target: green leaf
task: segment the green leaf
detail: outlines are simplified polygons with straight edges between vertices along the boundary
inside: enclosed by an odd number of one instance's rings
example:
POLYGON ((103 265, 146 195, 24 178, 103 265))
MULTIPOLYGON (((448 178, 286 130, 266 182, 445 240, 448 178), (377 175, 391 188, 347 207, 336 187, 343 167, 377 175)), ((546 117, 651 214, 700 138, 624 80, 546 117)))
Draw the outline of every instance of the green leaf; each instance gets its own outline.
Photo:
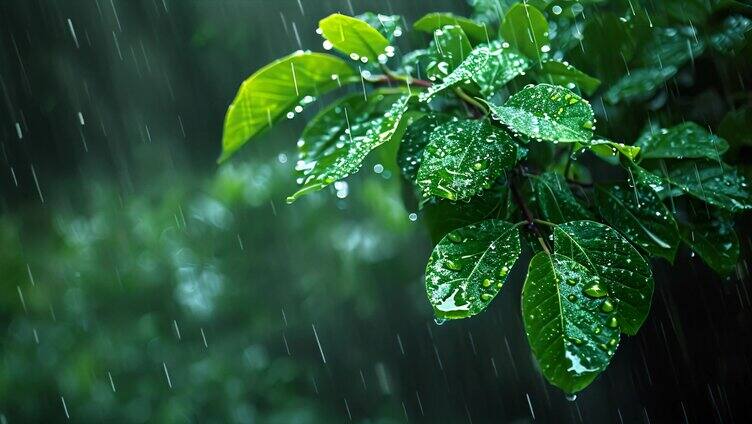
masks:
POLYGON ((435 315, 438 319, 457 319, 470 317, 484 310, 500 290, 510 270, 517 260, 521 251, 518 229, 512 224, 499 220, 487 220, 451 231, 436 245, 428 261, 425 273, 427 294, 435 315))
POLYGON ((380 55, 384 61, 385 56, 383 55, 390 42, 377 30, 367 23, 359 19, 336 13, 321 20, 319 24, 323 37, 330 42, 334 48, 355 60, 364 58, 373 63, 378 63, 380 55))
POLYGON ((577 87, 583 92, 588 95, 592 95, 600 85, 601 81, 586 74, 568 63, 551 59, 542 61, 540 69, 536 69, 534 75, 537 81, 558 85, 571 89, 577 87))
POLYGON ((425 220, 432 239, 436 243, 449 232, 457 228, 488 219, 495 219, 510 220, 516 207, 513 202, 510 191, 507 186, 505 181, 498 181, 494 186, 478 195, 464 201, 453 202, 442 198, 434 198, 424 204, 422 211, 422 216, 425 220))
POLYGON ((489 40, 489 31, 485 24, 478 24, 469 19, 449 13, 429 13, 414 23, 412 28, 424 32, 432 33, 436 30, 442 28, 446 25, 455 25, 461 27, 464 32, 475 44, 485 42, 489 40))
POLYGON ((707 161, 699 160, 686 163, 670 171, 667 180, 687 193, 712 205, 734 212, 752 209, 752 201, 750 200, 749 183, 736 169, 716 161, 707 161))
POLYGON ((698 36, 695 28, 691 26, 686 26, 675 28, 654 28, 651 33, 651 39, 646 43, 641 52, 640 56, 636 58, 638 65, 647 68, 653 68, 657 66, 660 68, 667 68, 672 67, 679 68, 691 60, 693 60, 704 52, 706 45, 702 38, 698 36))
POLYGON ((509 47, 504 47, 501 41, 494 41, 487 45, 481 45, 472 50, 466 59, 440 83, 432 86, 425 92, 420 95, 421 101, 428 101, 436 94, 448 88, 471 81, 478 85, 479 91, 483 96, 487 97, 492 95, 517 76, 523 75, 530 65, 529 60, 509 47))
POLYGON ((452 25, 447 25, 442 28, 435 30, 433 34, 433 40, 430 44, 429 49, 432 59, 428 66, 426 71, 430 80, 434 81, 437 78, 443 78, 450 74, 472 51, 472 47, 467 37, 461 27, 452 25))
POLYGON ((640 146, 643 159, 667 158, 665 159, 704 158, 718 160, 722 154, 728 150, 729 146, 726 140, 710 133, 702 127, 693 122, 686 122, 668 129, 662 129, 650 136, 641 138, 638 142, 638 146, 640 146))
POLYGON ((665 199, 669 197, 675 197, 684 194, 682 190, 676 187, 672 187, 668 180, 665 178, 647 170, 632 162, 628 163, 628 170, 631 174, 633 178, 641 184, 646 185, 653 189, 661 199, 665 199))
MULTIPOLYGON (((597 19, 589 19, 585 20, 584 30, 580 30, 578 26, 572 28, 577 33, 577 46, 570 51, 568 56, 579 69, 609 84, 621 77, 625 72, 627 63, 631 61, 640 42, 639 32, 634 29, 636 19, 625 23, 617 16, 611 13, 598 12, 597 19)), ((657 66, 655 62, 650 66, 657 66)))
POLYGON ((423 152, 430 140, 431 133, 439 126, 452 119, 450 115, 435 113, 430 113, 408 126, 400 145, 397 158, 398 164, 404 177, 409 181, 415 183, 420 165, 423 157, 423 152))
POLYGON ((665 258, 673 263, 680 239, 676 222, 671 213, 662 202, 659 196, 651 187, 636 180, 631 188, 626 184, 619 184, 608 187, 596 185, 595 194, 596 204, 600 213, 611 227, 615 228, 627 238, 635 244, 653 255, 665 258))
POLYGON ((728 275, 734 271, 739 260, 740 251, 739 240, 733 228, 733 221, 716 215, 709 220, 703 220, 704 217, 700 216, 698 222, 687 224, 681 224, 681 237, 686 244, 703 259, 706 264, 717 273, 721 275, 728 275))
MULTIPOLYGON (((321 113, 309 126, 309 131, 305 132, 302 145, 313 144, 313 148, 306 148, 307 152, 295 167, 303 173, 302 188, 286 199, 290 204, 303 195, 319 190, 356 172, 361 166, 363 160, 375 148, 387 142, 397 133, 400 126, 404 127, 406 123, 403 117, 413 96, 406 95, 398 98, 384 114, 361 114, 350 117, 349 107, 353 107, 353 112, 365 112, 368 106, 358 106, 358 102, 352 97, 348 97, 345 103, 334 105, 321 113), (339 126, 332 136, 336 138, 336 142, 326 141, 330 136, 323 122, 340 122, 339 126), (342 130, 342 118, 349 122, 348 131, 342 130)), ((372 93, 368 103, 382 101, 384 94, 372 93)))
POLYGON ((222 144, 223 150, 219 162, 226 160, 254 136, 270 126, 286 113, 292 113, 292 109, 301 102, 311 101, 317 97, 342 85, 359 80, 357 73, 344 61, 332 55, 307 52, 297 52, 261 68, 242 83, 235 98, 229 107, 225 117, 222 144))
POLYGON ((752 37, 752 20, 744 16, 738 15, 733 15, 725 18, 721 31, 712 35, 710 41, 711 46, 721 53, 729 55, 733 55, 739 52, 744 46, 748 38, 752 37))
POLYGON ((567 393, 575 393, 587 387, 608 365, 620 341, 619 324, 614 312, 612 301, 606 295, 602 279, 575 260, 560 254, 549 255, 540 251, 531 260, 522 293, 522 311, 525 330, 530 346, 543 374, 549 382, 567 393))
POLYGON ((548 29, 548 23, 544 15, 536 7, 522 3, 518 3, 509 10, 506 14, 500 28, 500 34, 503 39, 507 41, 515 48, 528 57, 540 62, 549 50, 548 29))
POLYGON ((564 177, 558 173, 552 172, 546 172, 538 176, 536 176, 532 179, 538 205, 541 212, 545 219, 554 223, 561 223, 592 218, 592 214, 583 206, 579 202, 570 189, 564 177))
POLYGON ((356 18, 365 22, 377 30, 391 43, 392 43, 405 32, 401 23, 403 20, 401 16, 397 15, 388 15, 378 14, 371 12, 367 12, 357 16, 356 18))
POLYGON ((542 140, 556 142, 575 142, 586 143, 590 141, 593 135, 594 121, 593 110, 588 102, 566 88, 547 84, 540 84, 535 86, 528 86, 509 98, 503 106, 489 104, 494 119, 503 123, 514 133, 520 133, 537 140, 542 140))
POLYGON ((417 181, 423 197, 436 196, 452 200, 460 200, 472 197, 489 187, 505 170, 511 168, 516 162, 517 148, 513 140, 503 129, 493 126, 486 120, 461 120, 446 123, 437 127, 431 134, 429 143, 424 150, 423 157, 417 176, 417 181))
POLYGON ((615 313, 623 333, 635 335, 649 313, 654 283, 649 265, 629 242, 611 227, 592 221, 576 221, 556 226, 554 230, 554 251, 572 258, 598 276, 605 287, 609 297, 615 308, 615 313))
POLYGON ((508 9, 518 1, 516 0, 467 0, 467 1, 474 11, 472 18, 477 22, 486 23, 496 23, 500 21, 502 16, 506 13, 508 9))
POLYGON ((627 145, 624 144, 603 139, 591 140, 588 144, 583 146, 583 148, 587 148, 600 157, 608 161, 612 158, 618 159, 616 155, 620 154, 630 160, 634 160, 641 151, 640 147, 627 145))
POLYGON ((739 148, 743 146, 752 146, 752 107, 744 107, 737 110, 728 112, 721 122, 718 128, 718 134, 729 142, 735 148, 739 148))
POLYGON ((677 68, 673 66, 668 66, 661 68, 651 68, 633 69, 608 89, 604 95, 604 99, 611 104, 617 104, 623 101, 642 101, 648 99, 671 78, 676 74, 677 68))

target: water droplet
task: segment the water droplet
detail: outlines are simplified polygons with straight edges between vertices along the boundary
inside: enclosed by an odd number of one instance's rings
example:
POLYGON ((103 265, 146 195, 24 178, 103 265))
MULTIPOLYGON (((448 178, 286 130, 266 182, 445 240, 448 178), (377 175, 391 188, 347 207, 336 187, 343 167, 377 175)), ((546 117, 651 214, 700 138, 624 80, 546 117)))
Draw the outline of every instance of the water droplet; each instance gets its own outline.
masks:
POLYGON ((447 320, 444 318, 435 317, 434 320, 435 324, 438 325, 443 325, 447 320))
POLYGON ((481 293, 481 300, 482 300, 486 302, 490 301, 493 297, 492 295, 487 293, 483 293, 482 295, 481 293))
POLYGON ((608 325, 610 328, 614 328, 618 327, 618 321, 616 317, 615 316, 611 316, 608 321, 608 325))
POLYGON ((486 278, 488 279, 484 279, 482 283, 483 287, 490 287, 494 282, 494 280, 490 279, 486 278))
POLYGON ((610 299, 606 299, 601 306, 601 310, 606 313, 609 313, 613 311, 614 310, 614 306, 610 299))
POLYGON ((462 265, 460 263, 453 261, 449 259, 446 259, 444 265, 445 268, 455 271, 458 271, 462 269, 462 265))
POLYGON ((451 233, 447 234, 447 238, 451 241, 455 243, 459 243, 462 242, 462 237, 458 234, 453 232, 449 232, 451 233))
POLYGON ((597 283, 593 283, 584 289, 583 292, 588 296, 592 298, 601 298, 607 296, 608 292, 597 283))
POLYGON ((577 395, 575 394, 568 394, 565 396, 566 400, 567 400, 571 402, 575 401, 577 399, 577 395))

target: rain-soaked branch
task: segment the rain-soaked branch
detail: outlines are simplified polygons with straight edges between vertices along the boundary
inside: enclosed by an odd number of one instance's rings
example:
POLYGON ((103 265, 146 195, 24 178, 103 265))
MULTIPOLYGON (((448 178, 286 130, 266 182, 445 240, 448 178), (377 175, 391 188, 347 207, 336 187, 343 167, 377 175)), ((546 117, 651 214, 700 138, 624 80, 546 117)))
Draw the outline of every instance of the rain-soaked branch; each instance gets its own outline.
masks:
MULTIPOLYGON (((546 253, 550 254, 551 250, 546 242, 542 232, 537 224, 537 220, 533 215, 531 211, 521 195, 518 188, 515 183, 514 175, 509 182, 509 186, 515 202, 522 211, 526 221, 527 221, 527 228, 536 233, 539 242, 546 253)), ((520 174, 524 174, 524 170, 520 170, 520 174)))

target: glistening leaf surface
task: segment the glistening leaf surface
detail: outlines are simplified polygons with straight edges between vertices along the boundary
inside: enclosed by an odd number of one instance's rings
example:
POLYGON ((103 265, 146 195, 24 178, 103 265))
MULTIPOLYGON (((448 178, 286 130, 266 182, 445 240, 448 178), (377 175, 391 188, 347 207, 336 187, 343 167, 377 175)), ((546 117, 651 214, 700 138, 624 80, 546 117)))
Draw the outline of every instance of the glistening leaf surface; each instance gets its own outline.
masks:
POLYGON ((681 236, 683 240, 693 251, 697 253, 708 266, 720 275, 727 275, 733 272, 739 260, 740 249, 738 237, 733 228, 733 221, 725 217, 715 216, 708 219, 704 216, 699 216, 697 222, 680 225, 681 236))
POLYGON ((622 155, 630 160, 634 160, 640 152, 640 147, 636 146, 625 145, 625 144, 603 139, 593 139, 588 144, 583 146, 583 148, 587 148, 600 157, 614 164, 618 163, 618 154, 622 155))
POLYGON ((581 264, 563 255, 540 252, 531 259, 522 294, 522 309, 524 325, 528 340, 538 364, 547 380, 567 393, 576 393, 590 384, 600 372, 606 368, 619 344, 620 336, 617 320, 600 278, 581 264))
POLYGON ((413 24, 413 28, 420 31, 431 33, 437 29, 439 29, 446 25, 455 25, 461 27, 469 39, 477 43, 484 42, 493 37, 488 32, 489 30, 483 25, 477 23, 469 19, 449 13, 429 13, 421 18, 413 24))
MULTIPOLYGON (((357 171, 365 158, 373 149, 387 142, 397 133, 412 96, 405 95, 396 100, 385 113, 373 115, 362 115, 354 118, 347 129, 338 135, 337 142, 330 148, 322 150, 317 156, 308 156, 308 163, 298 163, 304 173, 303 182, 303 187, 286 200, 291 203, 304 194, 319 190, 338 180, 342 179, 357 171)), ((334 107, 329 110, 333 120, 343 116, 348 111, 346 107, 339 108, 334 107)), ((383 94, 373 93, 369 102, 380 102, 383 98, 383 94)))
POLYGON ((229 107, 225 117, 222 144, 223 150, 220 162, 226 160, 252 137, 272 125, 283 115, 289 112, 304 99, 312 99, 353 80, 357 80, 357 74, 348 64, 338 57, 326 54, 306 52, 297 52, 274 62, 262 68, 242 83, 235 98, 229 107))
POLYGON ((712 205, 734 212, 752 209, 752 200, 750 196, 748 180, 734 168, 718 162, 699 160, 686 163, 670 171, 667 178, 670 183, 677 186, 687 193, 712 205))
POLYGON ((611 226, 616 229, 635 244, 651 254, 665 258, 671 262, 674 260, 680 239, 676 222, 671 213, 665 206, 656 192, 648 185, 636 180, 631 187, 626 184, 619 184, 608 187, 596 185, 595 196, 597 206, 600 213, 611 226))
POLYGON ((600 85, 601 81, 586 74, 568 63, 550 59, 541 62, 540 68, 535 68, 534 75, 537 81, 565 87, 571 89, 577 87, 583 92, 588 95, 592 95, 600 85))
POLYGON ((407 129, 404 135, 398 151, 397 159, 398 165, 404 177, 411 182, 416 182, 417 174, 423 158, 423 151, 430 141, 430 135, 437 127, 453 119, 450 115, 435 113, 431 113, 413 122, 407 129))
POLYGON ((492 125, 486 120, 461 120, 446 123, 435 128, 430 136, 430 141, 423 153, 422 162, 418 171, 417 182, 423 197, 436 196, 452 200, 460 200, 472 197, 489 187, 505 170, 511 168, 516 162, 517 148, 510 136, 502 129, 492 125))
POLYGON ((433 39, 430 44, 428 49, 432 57, 432 61, 429 64, 426 71, 430 80, 435 80, 437 77, 444 78, 454 70, 472 51, 472 47, 466 35, 460 26, 454 25, 445 25, 445 26, 433 32, 433 39))
POLYGON ((337 50, 351 57, 365 57, 370 61, 375 63, 389 45, 389 41, 377 30, 367 23, 359 19, 340 14, 333 14, 319 21, 322 34, 337 50))
POLYGON ((603 98, 610 104, 616 104, 625 101, 640 101, 648 99, 669 79, 676 74, 677 68, 673 66, 666 66, 662 68, 647 68, 631 70, 629 74, 624 76, 608 89, 603 98))
POLYGON ((592 221, 575 221, 557 226, 554 230, 554 251, 572 258, 599 277, 615 309, 618 322, 622 332, 631 335, 635 335, 649 313, 654 284, 649 265, 629 242, 611 227, 592 221))
POLYGON ((501 288, 509 271, 520 255, 519 230, 512 224, 499 220, 487 220, 451 231, 436 245, 429 259, 426 269, 426 291, 437 318, 450 319, 466 318, 475 315, 485 309, 501 288))
POLYGON ((560 174, 553 172, 547 172, 533 178, 533 184, 539 209, 546 220, 555 223, 561 223, 592 218, 592 214, 582 205, 578 201, 570 189, 564 177, 560 174))
POLYGON ((706 158, 716 160, 728 150, 729 146, 725 140, 709 132, 704 128, 693 122, 688 122, 666 129, 662 129, 646 137, 641 137, 637 144, 641 149, 641 158, 646 159, 652 159, 663 158, 667 159, 698 158, 706 158))
POLYGON ((442 82, 434 85, 426 92, 421 94, 420 100, 424 101, 428 100, 436 94, 448 88, 470 81, 474 82, 482 95, 487 97, 492 95, 517 76, 524 74, 530 66, 530 61, 510 47, 505 47, 501 41, 492 41, 491 43, 481 45, 472 50, 468 56, 457 68, 444 78, 442 82))
POLYGON ((519 3, 509 10, 505 16, 500 28, 500 33, 501 37, 526 56, 539 62, 547 51, 545 47, 548 46, 548 22, 542 13, 535 7, 527 4, 519 3))
POLYGON ((594 119, 593 110, 588 102, 569 90, 565 88, 548 84, 540 84, 535 86, 529 86, 510 97, 503 106, 489 104, 493 119, 500 121, 515 133, 520 133, 537 140, 542 140, 556 142, 574 142, 587 143, 593 137, 594 119))
POLYGON ((493 219, 510 220, 516 207, 504 178, 500 178, 490 189, 484 191, 478 195, 464 201, 453 202, 442 198, 434 198, 423 206, 421 215, 427 225, 432 239, 436 243, 449 232, 455 229, 484 220, 493 219))

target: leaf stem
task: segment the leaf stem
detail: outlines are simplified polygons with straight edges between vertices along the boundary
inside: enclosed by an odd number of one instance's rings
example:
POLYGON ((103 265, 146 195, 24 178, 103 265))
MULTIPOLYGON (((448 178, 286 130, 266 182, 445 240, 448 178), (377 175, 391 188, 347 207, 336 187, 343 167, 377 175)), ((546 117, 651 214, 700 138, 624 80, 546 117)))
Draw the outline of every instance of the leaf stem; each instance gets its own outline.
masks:
POLYGON ((385 65, 381 65, 381 68, 384 74, 377 77, 373 82, 404 82, 410 85, 414 85, 424 87, 430 87, 432 84, 432 82, 424 80, 414 78, 408 75, 400 75, 396 73, 390 69, 385 65))
POLYGON ((552 227, 554 227, 558 224, 552 223, 552 222, 539 219, 534 219, 534 222, 540 224, 552 227))
POLYGON ((459 97, 467 103, 472 106, 475 113, 477 117, 486 116, 489 112, 486 106, 466 93, 459 87, 454 87, 453 92, 459 97))
MULTIPOLYGON (((543 249, 547 254, 551 254, 551 250, 547 244, 540 229, 536 224, 537 220, 533 215, 529 208, 522 197, 514 181, 510 179, 509 186, 513 196, 514 200, 523 212, 528 228, 537 234, 537 238, 543 249)), ((525 172, 521 171, 519 172, 523 173, 525 172)))

